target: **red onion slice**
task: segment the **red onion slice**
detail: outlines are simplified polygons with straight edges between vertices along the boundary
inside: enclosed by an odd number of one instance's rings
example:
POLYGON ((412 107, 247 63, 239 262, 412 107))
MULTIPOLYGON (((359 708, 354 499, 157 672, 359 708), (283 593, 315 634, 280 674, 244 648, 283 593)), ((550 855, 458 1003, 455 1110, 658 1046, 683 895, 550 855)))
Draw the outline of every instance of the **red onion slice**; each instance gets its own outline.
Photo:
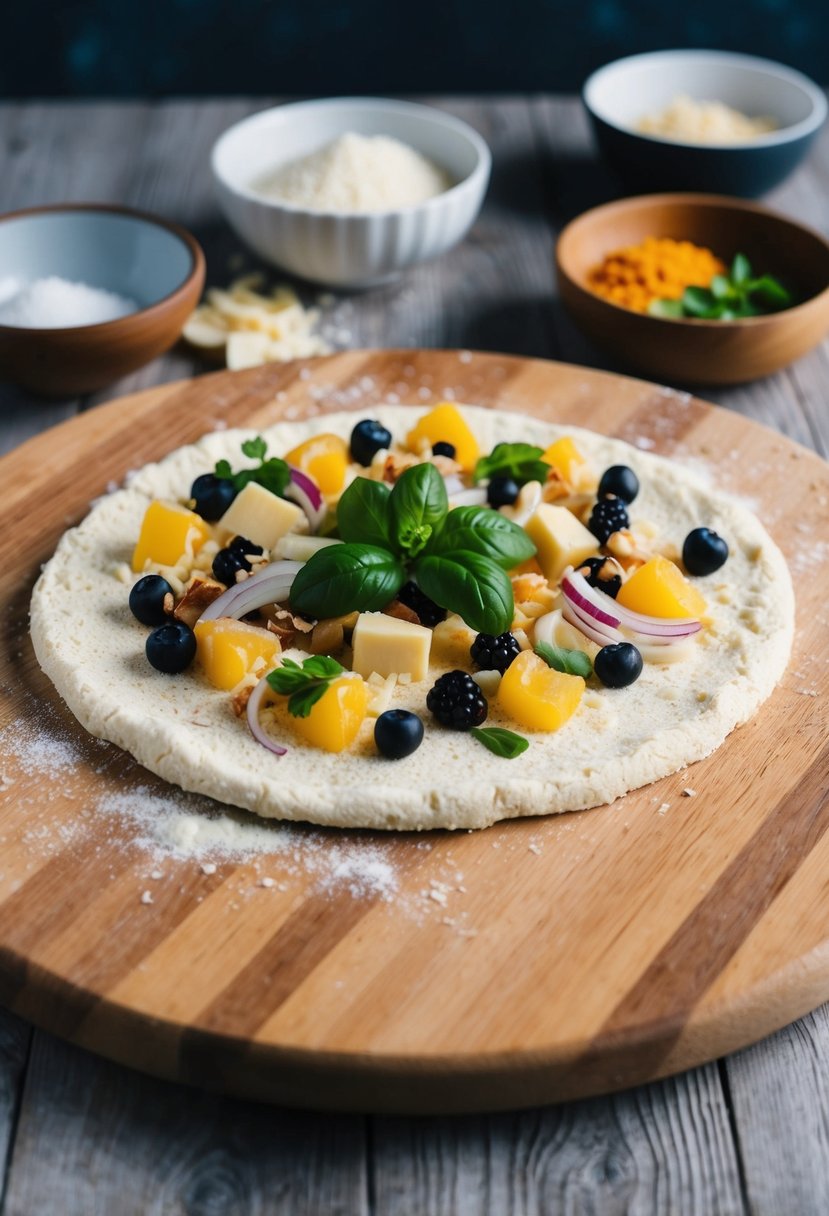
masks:
POLYGON ((619 631, 611 627, 601 624, 578 610, 569 600, 565 599, 562 614, 564 619, 601 647, 623 641, 624 637, 619 631))
POLYGON ((561 587, 564 597, 594 621, 614 629, 618 628, 620 621, 619 615, 615 613, 615 601, 610 597, 590 586, 584 577, 572 570, 562 578, 561 587), (605 608, 598 598, 600 595, 614 608, 605 608))
POLYGON ((572 603, 595 622, 617 628, 621 626, 639 636, 650 640, 661 639, 671 641, 685 638, 701 630, 701 622, 694 618, 656 618, 627 609, 620 605, 611 597, 597 588, 592 587, 583 576, 573 569, 563 575, 561 586, 565 600, 572 603))
POLYGON ((282 602, 288 598, 294 579, 305 563, 294 561, 282 560, 270 564, 256 574, 230 588, 209 605, 199 619, 205 621, 226 617, 238 620, 250 612, 267 604, 282 602))
POLYGON ((259 718, 263 698, 270 689, 266 675, 258 683, 253 690, 247 704, 246 711, 248 725, 256 741, 268 750, 279 756, 287 754, 289 749, 275 742, 262 727, 259 718))
POLYGON ((315 481, 308 474, 290 465, 291 480, 284 493, 284 497, 293 501, 303 510, 307 517, 312 532, 318 528, 325 514, 326 509, 322 494, 315 481))

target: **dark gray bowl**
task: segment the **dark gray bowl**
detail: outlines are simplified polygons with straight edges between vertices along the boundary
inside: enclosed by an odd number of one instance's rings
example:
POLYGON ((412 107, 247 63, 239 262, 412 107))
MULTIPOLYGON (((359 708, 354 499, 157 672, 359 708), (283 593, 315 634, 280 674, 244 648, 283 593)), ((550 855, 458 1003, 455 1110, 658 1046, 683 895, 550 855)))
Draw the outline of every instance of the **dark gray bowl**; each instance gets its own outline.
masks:
POLYGON ((824 93, 803 74, 768 60, 722 52, 676 50, 636 55, 606 65, 589 77, 581 94, 602 154, 627 185, 640 194, 644 189, 698 191, 757 198, 782 182, 802 160, 826 118, 827 102, 824 93), (647 135, 634 129, 642 116, 663 110, 680 93, 701 101, 719 100, 748 115, 770 115, 780 123, 777 130, 738 144, 699 144, 647 135))

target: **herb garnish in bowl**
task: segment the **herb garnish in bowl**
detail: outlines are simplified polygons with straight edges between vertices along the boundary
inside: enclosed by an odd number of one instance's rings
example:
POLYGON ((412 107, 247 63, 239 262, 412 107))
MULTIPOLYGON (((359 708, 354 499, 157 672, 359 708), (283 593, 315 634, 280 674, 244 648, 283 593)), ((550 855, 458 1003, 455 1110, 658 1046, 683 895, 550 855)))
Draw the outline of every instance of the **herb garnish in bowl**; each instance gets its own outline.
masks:
POLYGON ((737 253, 727 274, 714 275, 709 287, 691 286, 685 289, 680 299, 654 299, 648 307, 648 315, 664 319, 698 319, 727 321, 770 314, 793 306, 797 301, 794 293, 777 278, 767 273, 755 278, 749 261, 743 254, 737 253))

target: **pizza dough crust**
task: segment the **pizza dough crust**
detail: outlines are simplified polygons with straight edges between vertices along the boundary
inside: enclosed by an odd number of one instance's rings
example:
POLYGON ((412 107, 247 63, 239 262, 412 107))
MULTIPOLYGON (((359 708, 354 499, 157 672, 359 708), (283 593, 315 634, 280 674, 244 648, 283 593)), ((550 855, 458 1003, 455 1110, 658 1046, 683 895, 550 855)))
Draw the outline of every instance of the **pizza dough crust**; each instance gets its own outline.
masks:
MULTIPOLYGON (((126 487, 99 501, 80 525, 66 533, 35 587, 31 608, 31 631, 37 658, 77 719, 94 735, 120 745, 150 770, 177 785, 268 817, 352 828, 399 829, 472 829, 504 819, 587 808, 606 803, 711 754, 734 728, 754 714, 786 670, 793 634, 794 598, 786 561, 758 520, 738 499, 711 488, 703 477, 683 465, 578 428, 558 426, 513 413, 463 407, 483 449, 519 439, 545 447, 560 435, 571 435, 598 472, 612 464, 630 464, 643 487, 630 513, 655 525, 660 537, 679 546, 689 530, 704 523, 728 538, 731 556, 720 572, 696 581, 708 601, 711 619, 688 660, 665 666, 649 665, 629 689, 589 691, 574 717, 556 734, 529 734, 530 749, 512 762, 492 755, 467 735, 438 728, 424 707, 431 680, 397 688, 393 704, 419 712, 427 726, 424 744, 402 762, 379 758, 372 740, 373 719, 368 719, 351 751, 334 755, 304 745, 286 729, 287 756, 279 758, 262 749, 232 712, 230 700, 193 671, 174 678, 154 671, 143 656, 146 630, 130 616, 127 587, 113 572, 130 558, 146 507, 152 498, 183 498, 195 476, 211 469, 219 457, 239 461, 239 442, 257 432, 236 430, 212 433, 139 471, 126 487)), ((343 413, 276 425, 263 432, 274 455, 323 430, 349 436, 357 415, 343 413)), ((372 412, 400 441, 423 411, 387 406, 372 412)), ((486 725, 515 726, 492 709, 486 725)))

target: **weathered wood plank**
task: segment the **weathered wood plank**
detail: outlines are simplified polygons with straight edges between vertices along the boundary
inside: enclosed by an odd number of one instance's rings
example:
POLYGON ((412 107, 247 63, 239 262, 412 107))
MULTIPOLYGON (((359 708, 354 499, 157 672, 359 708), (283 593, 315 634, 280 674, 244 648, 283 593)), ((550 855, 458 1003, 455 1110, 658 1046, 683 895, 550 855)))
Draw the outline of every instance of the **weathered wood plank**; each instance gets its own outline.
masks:
POLYGON ((739 1170, 716 1068, 713 1064, 671 1081, 643 1087, 608 1099, 579 1102, 520 1114, 448 1120, 373 1120, 373 1185, 377 1212, 387 1216, 438 1216, 449 1211, 455 1216, 547 1216, 594 1212, 606 1216, 645 1216, 649 1214, 732 1216, 746 1211, 740 1188, 739 1170))
POLYGON ((829 1007, 825 1006, 753 1047, 728 1058, 725 1063, 752 1216, 776 1216, 780 1213, 795 1213, 799 1216, 823 1216, 829 1209, 829 1051, 829 1007))
POLYGON ((40 1033, 36 1034, 4 1209, 6 1216, 58 1213, 65 1216, 144 1216, 150 1212, 171 1216, 264 1216, 275 1213, 294 1216, 369 1216, 364 1144, 364 1120, 357 1116, 316 1116, 234 1101, 168 1084, 116 1066, 40 1033))

